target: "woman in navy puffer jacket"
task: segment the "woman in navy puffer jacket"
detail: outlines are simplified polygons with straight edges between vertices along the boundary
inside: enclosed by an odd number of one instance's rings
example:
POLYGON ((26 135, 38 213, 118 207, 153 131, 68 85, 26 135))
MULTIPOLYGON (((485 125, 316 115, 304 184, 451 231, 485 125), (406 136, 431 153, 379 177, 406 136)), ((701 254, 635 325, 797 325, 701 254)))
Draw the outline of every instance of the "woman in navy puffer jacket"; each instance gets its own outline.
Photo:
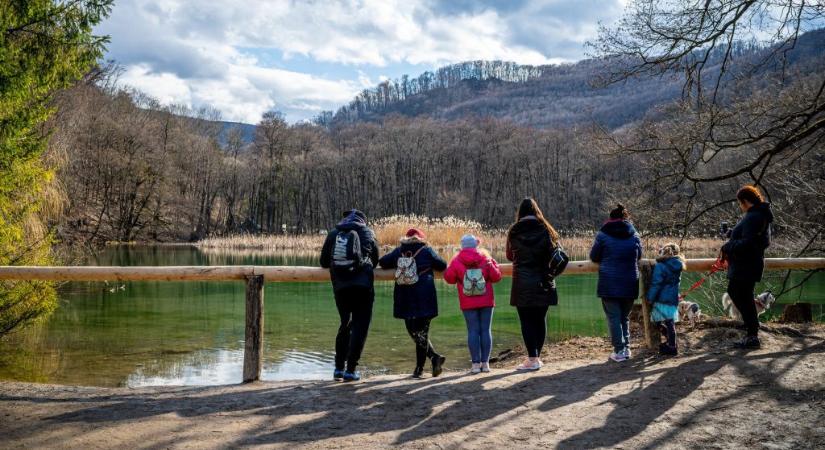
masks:
POLYGON ((590 253, 590 259, 599 264, 599 273, 597 295, 601 297, 608 324, 614 351, 610 358, 615 361, 624 361, 630 357, 629 340, 629 315, 633 304, 639 293, 639 275, 638 262, 642 256, 642 249, 640 237, 629 219, 629 212, 620 204, 610 212, 610 219, 602 227, 598 233, 590 253))
POLYGON ((447 266, 446 261, 439 256, 433 248, 427 245, 425 233, 412 227, 401 240, 399 246, 378 260, 381 268, 392 269, 398 268, 398 259, 403 256, 414 256, 419 281, 411 285, 394 285, 394 317, 404 320, 408 333, 416 344, 416 364, 413 374, 413 378, 421 378, 426 357, 432 361, 432 376, 438 376, 446 359, 435 351, 429 339, 430 321, 438 315, 437 297, 433 271, 444 271, 447 266))

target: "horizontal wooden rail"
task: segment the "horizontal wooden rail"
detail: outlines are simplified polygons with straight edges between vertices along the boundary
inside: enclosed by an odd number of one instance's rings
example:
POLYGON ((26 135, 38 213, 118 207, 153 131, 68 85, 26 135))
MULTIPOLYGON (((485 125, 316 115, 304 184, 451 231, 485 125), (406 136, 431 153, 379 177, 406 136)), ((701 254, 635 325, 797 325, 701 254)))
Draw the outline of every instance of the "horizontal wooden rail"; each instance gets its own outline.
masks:
MULTIPOLYGON (((765 270, 808 270, 825 269, 825 258, 765 258, 765 270)), ((708 258, 706 259, 687 259, 687 272, 705 272, 710 270, 711 266, 717 259, 708 258)), ((655 262, 653 259, 648 261, 655 262)))
MULTIPOLYGON (((0 280, 88 281, 246 281, 246 312, 243 375, 243 383, 260 380, 263 362, 264 282, 329 282, 329 270, 316 267, 286 266, 68 266, 64 267, 30 266, 0 266, 0 280)), ((771 258, 766 260, 766 270, 798 270, 825 269, 825 258, 771 258)), ((642 302, 642 316, 646 346, 656 348, 659 339, 658 332, 651 326, 649 317, 650 309, 646 302, 642 302)), ((571 261, 564 275, 594 273, 598 271, 598 264, 588 261, 571 261)), ((687 261, 687 271, 704 272, 709 270, 715 259, 692 259, 687 261)), ((639 262, 643 292, 647 290, 654 260, 646 259, 639 262)), ((378 280, 393 280, 394 270, 377 269, 374 276, 378 280)), ((512 276, 512 264, 501 264, 503 276, 512 276)))
POLYGON ((113 280, 128 281, 213 281, 244 280, 249 276, 254 275, 254 266, 67 266, 63 267, 53 266, 1 266, 0 271, 0 279, 7 280, 43 280, 66 281, 109 281, 113 280))
MULTIPOLYGON (((329 282, 329 270, 318 267, 294 266, 64 266, 0 266, 0 280, 109 281, 242 281, 251 276, 263 276, 266 282, 329 282)), ((766 270, 800 270, 825 269, 825 258, 767 258, 766 263, 766 270)), ((588 261, 571 261, 564 275, 594 273, 598 271, 598 264, 588 261)), ((688 259, 687 264, 687 272, 703 272, 709 270, 715 259, 688 259)), ((374 271, 376 280, 393 280, 394 270, 378 269, 374 271)), ((512 264, 501 264, 501 269, 504 276, 512 276, 512 264)), ((642 260, 642 264, 654 262, 652 260, 642 260)))

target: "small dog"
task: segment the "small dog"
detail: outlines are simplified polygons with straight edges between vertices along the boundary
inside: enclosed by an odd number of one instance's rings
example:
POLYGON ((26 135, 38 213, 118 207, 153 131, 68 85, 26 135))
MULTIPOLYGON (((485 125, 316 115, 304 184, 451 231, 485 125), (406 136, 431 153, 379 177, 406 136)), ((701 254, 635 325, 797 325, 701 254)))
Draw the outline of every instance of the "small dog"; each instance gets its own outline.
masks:
MULTIPOLYGON (((776 299, 770 291, 766 291, 755 297, 754 300, 758 317, 766 311, 771 308, 776 299)), ((742 320, 741 314, 732 301, 727 292, 723 294, 722 301, 722 305, 725 312, 729 317, 735 320, 742 320)))
POLYGON ((686 301, 680 301, 678 305, 678 309, 679 315, 681 321, 688 321, 691 323, 691 327, 695 327, 697 321, 701 320, 701 311, 699 306, 697 303, 686 301))
POLYGON ((760 294, 754 299, 757 310, 757 314, 760 315, 766 311, 771 308, 776 299, 770 291, 767 291, 760 294))

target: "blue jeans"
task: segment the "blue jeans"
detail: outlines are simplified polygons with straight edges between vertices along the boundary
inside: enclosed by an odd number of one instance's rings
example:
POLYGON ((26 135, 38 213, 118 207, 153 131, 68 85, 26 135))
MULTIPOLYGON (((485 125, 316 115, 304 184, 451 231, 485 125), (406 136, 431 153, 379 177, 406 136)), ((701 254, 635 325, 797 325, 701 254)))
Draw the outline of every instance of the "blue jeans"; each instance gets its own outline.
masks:
POLYGON ((491 326, 493 311, 494 307, 487 307, 477 309, 467 310, 463 312, 468 332, 468 345, 472 362, 477 363, 488 362, 490 357, 492 346, 492 341, 491 326))
POLYGON ((602 298, 602 304, 606 317, 612 344, 615 352, 619 352, 629 347, 629 315, 635 300, 633 299, 611 298, 602 298))

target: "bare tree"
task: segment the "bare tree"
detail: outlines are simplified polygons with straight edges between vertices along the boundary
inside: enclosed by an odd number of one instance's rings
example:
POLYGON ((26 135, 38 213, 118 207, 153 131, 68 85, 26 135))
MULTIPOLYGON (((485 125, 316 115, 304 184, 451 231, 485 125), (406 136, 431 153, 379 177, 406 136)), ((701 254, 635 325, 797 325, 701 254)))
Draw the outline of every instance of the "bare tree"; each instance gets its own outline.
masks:
MULTIPOLYGON (((825 73, 819 68, 801 66, 789 71, 788 54, 794 48, 801 33, 816 27, 825 15, 825 6, 820 2, 793 1, 711 0, 684 2, 644 0, 632 3, 618 27, 601 29, 599 39, 590 46, 606 64, 600 81, 610 84, 641 76, 676 76, 683 80, 683 99, 665 112, 665 120, 649 120, 632 132, 610 137, 618 153, 631 154, 650 171, 643 189, 656 194, 648 197, 652 206, 676 202, 681 212, 678 226, 684 234, 720 209, 732 205, 735 186, 748 182, 760 186, 772 197, 786 195, 782 189, 790 169, 822 157, 825 128, 825 73), (745 43, 767 35, 770 45, 759 51, 744 52, 745 43)), ((822 236, 820 225, 804 234, 822 236)), ((821 175, 814 171, 805 175, 812 181, 821 175)))

